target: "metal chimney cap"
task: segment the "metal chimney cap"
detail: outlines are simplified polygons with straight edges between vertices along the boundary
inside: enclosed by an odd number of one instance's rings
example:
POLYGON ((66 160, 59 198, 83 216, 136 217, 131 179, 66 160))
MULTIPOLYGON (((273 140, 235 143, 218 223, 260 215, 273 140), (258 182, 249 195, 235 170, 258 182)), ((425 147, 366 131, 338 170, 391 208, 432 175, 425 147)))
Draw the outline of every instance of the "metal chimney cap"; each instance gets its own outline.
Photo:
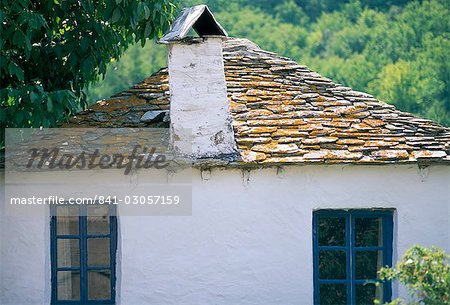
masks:
POLYGON ((181 42, 188 34, 192 27, 200 37, 209 36, 215 36, 228 37, 228 35, 221 25, 217 21, 210 10, 206 5, 199 5, 192 7, 184 8, 172 24, 169 29, 158 42, 163 44, 167 44, 177 42, 181 42))

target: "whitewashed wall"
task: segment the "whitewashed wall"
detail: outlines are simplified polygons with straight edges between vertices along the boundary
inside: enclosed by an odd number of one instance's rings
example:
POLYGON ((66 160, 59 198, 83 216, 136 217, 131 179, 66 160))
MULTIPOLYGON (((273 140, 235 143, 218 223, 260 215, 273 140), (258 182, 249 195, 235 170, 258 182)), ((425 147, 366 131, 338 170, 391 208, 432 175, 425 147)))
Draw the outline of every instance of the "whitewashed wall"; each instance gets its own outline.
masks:
MULTIPOLYGON (((313 303, 312 224, 312 210, 322 208, 371 208, 375 207, 396 208, 394 242, 394 257, 400 257, 410 245, 438 246, 450 252, 450 167, 434 166, 420 171, 417 166, 336 166, 304 166, 246 171, 238 170, 212 170, 208 180, 203 180, 200 171, 193 170, 193 215, 180 217, 146 217, 126 216, 119 218, 119 241, 118 303, 122 305, 163 304, 255 304, 296 304, 307 305, 313 303)), ((2 218, 0 224, 1 249, 0 264, 1 276, 0 305, 49 304, 50 286, 48 217, 35 218, 30 221, 2 218)))
POLYGON ((1 202, 0 207, 0 305, 50 304, 51 278, 50 255, 50 224, 49 211, 45 209, 39 209, 34 216, 7 216, 5 212, 4 193, 5 180, 4 173, 0 171, 0 198, 1 202))
POLYGON ((222 48, 223 37, 209 37, 200 39, 192 43, 176 43, 170 44, 168 57, 170 98, 170 118, 173 144, 176 149, 184 154, 193 155, 197 158, 204 157, 211 157, 223 154, 230 154, 236 151, 227 95, 222 48))

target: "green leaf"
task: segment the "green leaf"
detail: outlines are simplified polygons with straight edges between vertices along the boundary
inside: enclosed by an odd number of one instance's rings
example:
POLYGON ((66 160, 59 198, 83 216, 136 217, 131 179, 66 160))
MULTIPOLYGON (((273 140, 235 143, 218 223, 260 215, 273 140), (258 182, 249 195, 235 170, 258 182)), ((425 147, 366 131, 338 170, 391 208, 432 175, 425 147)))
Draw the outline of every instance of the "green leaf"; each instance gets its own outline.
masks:
POLYGON ((6 119, 7 115, 6 117, 6 109, 2 108, 0 108, 0 122, 4 123, 6 119))
POLYGON ((50 121, 48 118, 43 118, 42 122, 42 126, 45 128, 49 127, 51 126, 50 121))
POLYGON ((20 30, 16 30, 14 34, 12 42, 16 45, 20 47, 24 47, 25 41, 25 36, 20 30))
POLYGON ((15 113, 15 118, 16 122, 20 123, 18 124, 22 123, 23 119, 24 121, 24 113, 21 111, 19 111, 15 113))
POLYGON ((119 7, 118 7, 114 9, 113 14, 110 20, 111 23, 115 23, 119 21, 121 17, 121 11, 119 7))
POLYGON ((31 42, 29 38, 30 37, 25 37, 25 50, 26 58, 29 59, 30 57, 31 52, 32 48, 31 42))
POLYGON ((144 5, 144 13, 145 19, 149 19, 150 15, 150 11, 149 7, 145 4, 144 5))
MULTIPOLYGON (((69 62, 73 70, 75 70, 76 65, 77 67, 78 61, 78 57, 75 53, 71 53, 69 57, 69 62)), ((72 71, 75 72, 77 71, 72 71)))
POLYGON ((134 11, 130 18, 130 21, 132 29, 135 30, 137 26, 138 12, 134 11))
POLYGON ((50 112, 54 111, 53 110, 53 102, 50 96, 47 99, 46 106, 47 104, 47 110, 50 112))
POLYGON ((86 51, 89 47, 90 46, 90 42, 89 38, 86 37, 82 38, 82 39, 80 44, 81 48, 82 51, 86 51))
POLYGON ((94 57, 89 57, 83 61, 82 66, 82 72, 84 75, 88 75, 93 72, 94 66, 95 66, 95 62, 93 58, 94 57))
POLYGON ((55 55, 58 57, 56 58, 61 58, 62 56, 62 47, 59 45, 57 45, 54 49, 55 55))
POLYGON ((15 63, 11 61, 8 67, 11 75, 15 75, 19 81, 23 81, 24 79, 24 71, 15 63))
POLYGON ((41 100, 40 96, 36 93, 32 91, 30 94, 30 99, 33 104, 38 104, 42 101, 41 100))
POLYGON ((147 22, 145 27, 144 34, 144 38, 150 38, 153 30, 153 27, 151 22, 147 22))

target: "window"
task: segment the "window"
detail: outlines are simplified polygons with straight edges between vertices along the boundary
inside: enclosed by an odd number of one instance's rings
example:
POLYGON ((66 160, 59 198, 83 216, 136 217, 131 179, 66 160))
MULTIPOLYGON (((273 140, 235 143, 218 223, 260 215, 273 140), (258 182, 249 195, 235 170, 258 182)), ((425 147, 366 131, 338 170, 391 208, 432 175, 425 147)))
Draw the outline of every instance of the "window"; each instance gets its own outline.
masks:
POLYGON ((52 208, 51 227, 51 253, 52 275, 52 305, 69 304, 115 304, 115 257, 117 246, 117 231, 116 218, 112 212, 112 208, 108 206, 94 205, 90 206, 60 206, 52 208))
POLYGON ((374 299, 378 299, 383 303, 391 300, 391 284, 387 282, 381 282, 377 277, 377 272, 382 266, 392 266, 392 230, 393 226, 392 211, 386 210, 320 210, 313 213, 314 276, 314 305, 364 305, 373 304, 374 299), (376 286, 377 281, 380 285, 376 286))

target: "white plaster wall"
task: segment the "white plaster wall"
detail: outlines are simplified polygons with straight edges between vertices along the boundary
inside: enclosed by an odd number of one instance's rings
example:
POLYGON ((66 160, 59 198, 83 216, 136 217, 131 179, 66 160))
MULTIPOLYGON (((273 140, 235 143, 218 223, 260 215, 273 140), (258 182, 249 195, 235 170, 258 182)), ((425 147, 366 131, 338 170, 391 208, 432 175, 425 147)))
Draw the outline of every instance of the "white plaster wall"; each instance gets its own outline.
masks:
POLYGON ((4 210, 4 173, 0 171, 0 198, 1 202, 0 207, 0 305, 31 305, 50 304, 51 276, 50 259, 50 220, 48 210, 42 209, 33 216, 6 216, 4 210))
POLYGON ((178 43, 170 44, 168 60, 171 102, 170 117, 174 147, 184 154, 192 154, 197 157, 208 157, 233 153, 235 149, 234 134, 231 126, 229 106, 225 78, 222 50, 222 37, 211 37, 198 40, 194 43, 178 43))
MULTIPOLYGON (((394 256, 399 258, 412 244, 435 245, 450 252, 450 194, 450 167, 434 166, 420 171, 417 166, 301 166, 244 171, 240 170, 212 170, 209 180, 202 180, 200 170, 193 170, 193 216, 163 217, 123 216, 119 218, 119 238, 118 305, 165 304, 255 304, 293 304, 310 305, 313 301, 312 238, 312 211, 319 208, 371 208, 375 207, 396 208, 394 256)), ((0 305, 48 304, 50 292, 49 245, 48 217, 34 218, 31 223, 16 219, 7 219, 1 217, 1 268, 0 305)))
POLYGON ((137 304, 296 304, 308 305, 313 303, 312 211, 321 208, 366 208, 381 207, 397 209, 395 245, 394 257, 400 257, 412 244, 434 245, 450 251, 449 238, 450 233, 449 218, 449 167, 433 167, 421 172, 416 166, 378 167, 331 166, 307 166, 277 169, 254 170, 248 173, 239 170, 227 171, 214 170, 209 181, 202 181, 199 171, 194 173, 193 213, 192 217, 147 218, 125 217, 120 218, 122 239, 122 305, 137 304))

